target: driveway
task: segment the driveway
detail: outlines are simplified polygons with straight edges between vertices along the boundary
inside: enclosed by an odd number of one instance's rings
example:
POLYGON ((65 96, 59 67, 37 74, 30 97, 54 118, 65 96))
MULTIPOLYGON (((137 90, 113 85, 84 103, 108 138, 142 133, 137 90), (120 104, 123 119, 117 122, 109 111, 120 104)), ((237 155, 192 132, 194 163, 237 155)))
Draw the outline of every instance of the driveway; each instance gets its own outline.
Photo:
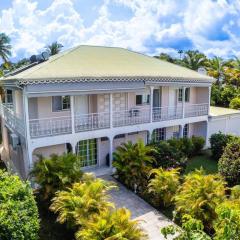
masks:
MULTIPOLYGON (((169 219, 154 208, 146 202, 131 191, 127 189, 113 178, 110 176, 101 176, 106 180, 110 181, 114 181, 118 186, 118 190, 111 190, 111 196, 112 200, 118 208, 124 207, 130 210, 132 214, 132 219, 140 220, 141 225, 148 235, 150 240, 164 240, 165 238, 161 235, 160 230, 161 228, 171 224, 173 224, 169 219)), ((172 239, 171 237, 167 239, 172 239)))

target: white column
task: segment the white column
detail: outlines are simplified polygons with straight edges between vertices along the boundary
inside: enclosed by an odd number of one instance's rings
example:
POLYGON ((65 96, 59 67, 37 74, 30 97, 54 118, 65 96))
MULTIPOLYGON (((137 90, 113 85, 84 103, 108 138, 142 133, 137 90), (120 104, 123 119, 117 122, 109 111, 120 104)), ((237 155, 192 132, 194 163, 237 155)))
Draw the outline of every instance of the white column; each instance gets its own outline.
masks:
POLYGON ((209 93, 208 100, 208 116, 210 114, 210 110, 211 98, 211 87, 210 85, 208 89, 209 89, 208 95, 209 93))
POLYGON ((32 150, 30 146, 31 142, 29 119, 29 112, 28 101, 28 97, 24 88, 23 92, 23 96, 24 116, 25 134, 26 147, 28 162, 29 170, 29 172, 32 167, 33 163, 32 158, 32 150))
POLYGON ((71 115, 71 120, 72 134, 76 133, 75 132, 75 118, 74 114, 75 116, 74 109, 74 96, 70 96, 70 101, 71 115))
POLYGON ((186 87, 181 88, 183 89, 182 92, 183 90, 182 103, 182 118, 185 118, 185 91, 186 87))
POLYGON ((153 119, 153 93, 154 87, 152 86, 150 86, 150 123, 152 123, 153 119))
POLYGON ((180 125, 179 128, 179 137, 182 138, 183 138, 183 133, 184 125, 180 125))
POLYGON ((109 114, 110 128, 114 127, 113 126, 113 112, 112 114, 113 110, 112 112, 113 98, 112 93, 110 93, 109 102, 110 100, 109 105, 109 114))
POLYGON ((112 168, 113 154, 113 137, 109 137, 109 167, 112 168))

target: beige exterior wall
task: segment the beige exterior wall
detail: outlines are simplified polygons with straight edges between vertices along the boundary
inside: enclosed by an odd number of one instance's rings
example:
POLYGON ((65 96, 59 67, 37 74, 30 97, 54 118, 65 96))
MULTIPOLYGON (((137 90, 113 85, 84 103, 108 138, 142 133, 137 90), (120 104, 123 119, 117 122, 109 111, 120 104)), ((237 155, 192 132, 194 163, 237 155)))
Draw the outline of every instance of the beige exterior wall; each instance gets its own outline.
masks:
POLYGON ((52 146, 38 148, 33 151, 33 162, 36 162, 38 159, 36 155, 41 155, 45 157, 49 157, 52 153, 53 154, 61 155, 66 152, 66 149, 65 144, 61 144, 57 145, 50 145, 52 146))
POLYGON ((23 98, 22 91, 19 90, 15 90, 17 91, 13 91, 15 92, 14 101, 16 115, 21 119, 23 118, 23 98))
POLYGON ((108 155, 109 151, 109 140, 102 141, 99 137, 98 142, 98 156, 99 166, 105 166, 106 164, 106 156, 108 155))
POLYGON ((134 143, 135 143, 140 139, 142 139, 146 145, 147 141, 147 131, 142 131, 144 132, 140 132, 137 134, 125 134, 125 137, 116 139, 113 140, 113 151, 115 151, 117 147, 121 145, 121 144, 125 142, 130 141, 134 143))

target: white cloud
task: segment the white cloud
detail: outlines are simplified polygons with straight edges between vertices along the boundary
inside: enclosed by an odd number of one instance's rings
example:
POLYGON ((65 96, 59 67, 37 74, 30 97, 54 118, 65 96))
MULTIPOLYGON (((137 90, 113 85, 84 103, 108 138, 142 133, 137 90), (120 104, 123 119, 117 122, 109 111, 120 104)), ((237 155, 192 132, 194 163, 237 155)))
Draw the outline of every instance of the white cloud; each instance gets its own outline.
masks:
POLYGON ((71 47, 78 44, 86 44, 116 46, 128 48, 147 53, 158 53, 161 51, 172 53, 176 52, 176 48, 190 47, 199 49, 209 55, 218 54, 222 56, 227 56, 240 53, 239 39, 240 21, 240 2, 237 0, 232 0, 230 5, 227 0, 206 0, 198 1, 184 0, 180 1, 176 0, 108 0, 104 0, 94 21, 91 26, 85 27, 83 18, 74 5, 74 0, 55 0, 47 9, 39 10, 37 0, 13 0, 11 8, 3 10, 0 14, 0 30, 10 35, 14 49, 13 55, 18 56, 23 53, 26 57, 43 49, 45 45, 56 40, 60 42, 67 48, 71 47), (128 19, 115 21, 110 18, 110 11, 109 4, 116 3, 116 7, 121 4, 131 9, 133 15, 128 19))

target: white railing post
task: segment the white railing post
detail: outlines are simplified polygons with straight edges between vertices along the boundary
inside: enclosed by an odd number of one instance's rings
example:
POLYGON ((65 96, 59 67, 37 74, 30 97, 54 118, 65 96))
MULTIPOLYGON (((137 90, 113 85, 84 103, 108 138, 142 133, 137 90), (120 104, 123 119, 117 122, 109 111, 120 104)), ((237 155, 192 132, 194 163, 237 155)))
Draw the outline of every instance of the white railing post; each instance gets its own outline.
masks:
POLYGON ((112 93, 110 93, 109 100, 110 101, 109 104, 109 114, 110 128, 114 127, 113 126, 113 113, 112 109, 113 99, 112 93))
POLYGON ((153 121, 153 93, 154 87, 152 86, 150 86, 150 123, 154 122, 153 121))
POLYGON ((70 101, 71 115, 71 122, 72 134, 76 133, 75 132, 75 119, 74 104, 74 96, 70 96, 70 101))
POLYGON ((185 91, 186 87, 181 88, 183 89, 182 92, 183 90, 182 103, 182 118, 185 118, 185 91))

